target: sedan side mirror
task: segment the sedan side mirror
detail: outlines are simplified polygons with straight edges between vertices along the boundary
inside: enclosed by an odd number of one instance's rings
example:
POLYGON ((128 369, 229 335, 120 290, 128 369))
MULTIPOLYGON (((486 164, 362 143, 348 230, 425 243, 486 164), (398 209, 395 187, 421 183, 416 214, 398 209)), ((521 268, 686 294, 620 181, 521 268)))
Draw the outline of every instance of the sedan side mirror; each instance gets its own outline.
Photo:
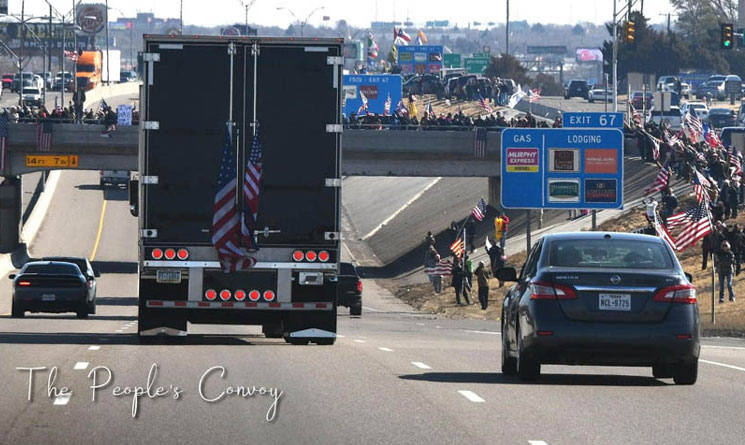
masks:
POLYGON ((515 267, 504 267, 497 270, 497 278, 501 281, 514 282, 518 281, 517 278, 517 273, 515 267))
POLYGON ((15 279, 16 275, 17 274, 9 274, 8 277, 8 279, 15 279))
POLYGON ((693 278, 691 274, 686 272, 684 274, 686 278, 689 282, 689 283, 693 283, 693 278))

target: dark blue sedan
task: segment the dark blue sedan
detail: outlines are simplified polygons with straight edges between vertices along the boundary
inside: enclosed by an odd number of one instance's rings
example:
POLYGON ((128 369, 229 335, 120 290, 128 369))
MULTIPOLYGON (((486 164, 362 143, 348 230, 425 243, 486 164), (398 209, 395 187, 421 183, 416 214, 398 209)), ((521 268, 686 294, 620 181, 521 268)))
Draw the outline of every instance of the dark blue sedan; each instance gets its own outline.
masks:
POLYGON ((659 237, 637 234, 588 232, 546 235, 534 245, 519 275, 514 268, 502 268, 498 274, 501 280, 517 282, 504 298, 502 313, 502 372, 507 375, 518 375, 525 380, 538 379, 543 364, 620 366, 650 366, 656 378, 673 378, 676 384, 695 384, 697 377, 699 350, 699 314, 695 288, 691 283, 690 275, 685 274, 672 249, 659 237))
POLYGON ((95 313, 95 300, 96 292, 94 279, 83 274, 78 266, 72 262, 50 261, 34 261, 26 263, 18 274, 12 274, 8 277, 13 280, 12 317, 23 317, 26 311, 35 312, 75 312, 78 318, 87 318, 88 314, 95 313))

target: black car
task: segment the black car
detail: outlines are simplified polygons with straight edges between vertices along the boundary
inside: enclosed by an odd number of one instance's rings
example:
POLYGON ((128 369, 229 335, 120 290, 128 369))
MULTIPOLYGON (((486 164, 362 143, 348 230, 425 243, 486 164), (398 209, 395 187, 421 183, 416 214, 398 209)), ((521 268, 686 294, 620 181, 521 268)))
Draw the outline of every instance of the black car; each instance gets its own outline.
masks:
POLYGON ((587 100, 589 94, 590 88, 588 83, 584 80, 572 80, 566 85, 564 95, 565 99, 569 99, 572 97, 579 97, 587 100))
POLYGON ((362 283, 354 265, 350 263, 341 262, 338 276, 337 293, 337 306, 350 307, 350 315, 360 316, 362 312, 362 283))
POLYGON ((96 309, 96 292, 95 279, 90 279, 75 263, 59 261, 33 261, 25 264, 18 274, 10 274, 9 278, 13 280, 12 316, 18 318, 23 317, 26 311, 35 312, 76 312, 78 318, 86 318, 90 314, 94 314, 96 309))
POLYGON ((425 94, 435 94, 439 97, 444 95, 444 86, 438 75, 417 75, 405 81, 402 86, 403 95, 414 94, 418 95, 425 94))
POLYGON ((524 381, 538 378, 543 364, 619 366, 651 366, 655 378, 673 378, 676 384, 692 384, 696 382, 700 347, 699 334, 699 314, 695 288, 691 283, 690 275, 685 274, 673 251, 661 238, 649 235, 595 232, 548 234, 534 245, 518 278, 514 268, 499 269, 500 280, 517 281, 504 298, 502 313, 502 372, 507 375, 518 374, 524 381))
POLYGON ((708 118, 710 126, 717 128, 731 127, 736 126, 737 122, 736 115, 733 109, 726 108, 711 108, 709 112, 708 118))

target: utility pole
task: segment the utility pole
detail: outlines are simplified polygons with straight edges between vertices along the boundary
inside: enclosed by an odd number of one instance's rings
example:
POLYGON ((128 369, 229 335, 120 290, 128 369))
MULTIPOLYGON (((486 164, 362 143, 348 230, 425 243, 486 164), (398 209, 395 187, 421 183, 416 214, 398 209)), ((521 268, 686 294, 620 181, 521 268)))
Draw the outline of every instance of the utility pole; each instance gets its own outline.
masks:
POLYGON ((509 55, 509 10, 510 12, 509 4, 509 0, 506 0, 506 40, 505 38, 506 46, 505 53, 509 55))
POLYGON ((106 80, 106 84, 111 85, 110 61, 109 50, 109 25, 108 14, 109 10, 108 5, 108 0, 106 0, 105 5, 106 10, 104 16, 105 20, 106 38, 106 71, 107 75, 106 80))
POLYGON ((614 92, 613 97, 613 111, 618 113, 617 90, 617 49, 618 45, 617 38, 617 9, 616 0, 612 0, 613 2, 613 37, 612 42, 613 42, 612 65, 613 87, 614 92))
MULTIPOLYGON (((180 34, 183 35, 183 0, 180 0, 180 34)), ((130 47, 131 45, 131 37, 130 39, 130 47)), ((131 49, 130 52, 131 54, 131 49)))
POLYGON ((23 51, 25 43, 25 25, 24 21, 25 17, 25 0, 22 1, 21 22, 21 35, 18 62, 19 77, 18 82, 19 106, 23 106, 23 51))

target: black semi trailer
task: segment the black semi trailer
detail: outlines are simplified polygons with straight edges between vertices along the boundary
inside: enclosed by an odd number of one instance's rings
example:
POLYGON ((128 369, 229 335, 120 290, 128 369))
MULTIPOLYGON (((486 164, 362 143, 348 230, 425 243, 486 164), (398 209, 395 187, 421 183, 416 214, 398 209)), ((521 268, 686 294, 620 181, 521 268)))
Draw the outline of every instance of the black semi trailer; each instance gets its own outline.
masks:
POLYGON ((283 337, 289 343, 333 344, 336 336, 336 279, 340 254, 341 95, 342 39, 305 39, 145 36, 144 42, 139 154, 139 173, 130 183, 131 212, 139 218, 139 335, 142 340, 160 335, 186 336, 187 323, 262 325, 266 337, 283 337), (253 267, 224 273, 212 240, 220 169, 225 167, 224 157, 227 135, 235 162, 236 209, 239 215, 245 204, 242 189, 253 136, 258 127, 262 169, 254 240, 259 248, 249 253, 257 262, 253 267))

